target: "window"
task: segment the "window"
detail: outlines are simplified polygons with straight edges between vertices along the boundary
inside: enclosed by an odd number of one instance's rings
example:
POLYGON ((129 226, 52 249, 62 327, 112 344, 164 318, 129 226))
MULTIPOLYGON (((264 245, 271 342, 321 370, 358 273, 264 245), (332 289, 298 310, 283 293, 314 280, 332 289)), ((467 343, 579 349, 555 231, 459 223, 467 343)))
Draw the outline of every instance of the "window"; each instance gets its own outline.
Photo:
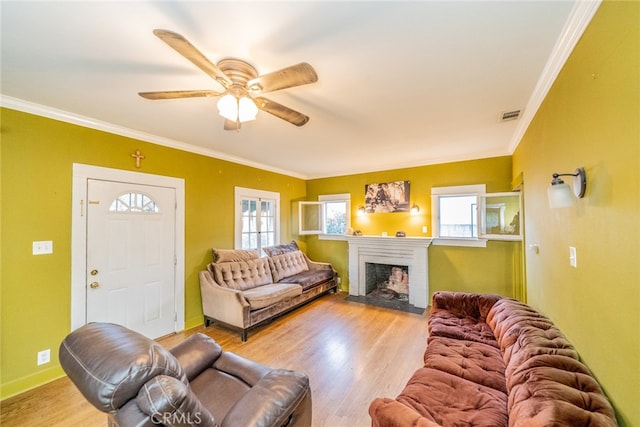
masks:
POLYGON ((319 202, 299 202, 299 234, 303 235, 308 234, 341 235, 345 235, 350 225, 350 194, 322 195, 318 197, 319 202))
POLYGON ((477 205, 477 196, 473 195, 442 195, 439 199, 439 210, 438 214, 440 219, 439 226, 439 237, 468 238, 478 238, 477 216, 478 212, 477 205))
POLYGON ((434 244, 440 244, 470 246, 485 246, 485 241, 478 239, 479 230, 478 223, 478 205, 479 195, 484 194, 486 185, 476 185, 445 187, 432 187, 432 225, 434 244))
POLYGON ((142 193, 138 193, 130 192, 131 193, 126 193, 119 196, 114 200, 112 202, 109 208, 109 212, 130 213, 158 213, 159 211, 158 207, 155 201, 148 196, 142 193))
POLYGON ((477 185, 432 188, 432 212, 434 245, 486 246, 486 240, 521 240, 520 192, 492 193, 485 193, 485 184, 477 185))
POLYGON ((280 197, 279 193, 236 187, 235 192, 236 209, 235 214, 236 221, 235 232, 235 245, 236 249, 258 250, 261 254, 262 248, 275 245, 279 243, 279 234, 278 230, 279 222, 279 211, 280 197))
POLYGON ((493 193, 481 195, 479 200, 480 212, 480 237, 496 240, 521 240, 521 200, 519 192, 507 192, 503 193, 493 193))

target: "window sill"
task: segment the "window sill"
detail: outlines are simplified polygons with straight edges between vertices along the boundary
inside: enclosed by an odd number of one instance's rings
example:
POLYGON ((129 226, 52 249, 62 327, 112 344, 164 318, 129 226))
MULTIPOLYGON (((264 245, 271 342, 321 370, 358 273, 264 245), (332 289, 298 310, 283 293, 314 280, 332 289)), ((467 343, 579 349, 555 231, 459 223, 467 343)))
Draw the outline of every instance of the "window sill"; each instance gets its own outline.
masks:
POLYGON ((487 246, 487 239, 466 239, 444 238, 433 238, 432 245, 439 246, 449 246, 472 247, 481 247, 483 248, 487 246))
POLYGON ((319 234, 318 237, 319 240, 333 240, 344 241, 348 240, 346 235, 338 234, 319 234))

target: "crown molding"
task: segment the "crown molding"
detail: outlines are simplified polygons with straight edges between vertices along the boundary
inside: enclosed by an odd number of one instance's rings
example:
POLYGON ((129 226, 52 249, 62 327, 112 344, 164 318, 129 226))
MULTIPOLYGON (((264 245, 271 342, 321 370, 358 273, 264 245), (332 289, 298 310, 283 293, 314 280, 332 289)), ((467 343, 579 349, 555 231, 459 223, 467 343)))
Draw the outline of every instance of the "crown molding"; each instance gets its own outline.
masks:
POLYGON ((143 141, 163 146, 214 158, 293 177, 302 179, 308 178, 296 173, 240 158, 212 150, 205 149, 191 144, 127 128, 73 113, 0 94, 0 106, 7 108, 56 120, 113 134, 143 141))
POLYGON ((513 154, 516 149, 561 70, 601 4, 602 0, 578 0, 575 4, 547 62, 527 104, 509 145, 509 153, 513 154))

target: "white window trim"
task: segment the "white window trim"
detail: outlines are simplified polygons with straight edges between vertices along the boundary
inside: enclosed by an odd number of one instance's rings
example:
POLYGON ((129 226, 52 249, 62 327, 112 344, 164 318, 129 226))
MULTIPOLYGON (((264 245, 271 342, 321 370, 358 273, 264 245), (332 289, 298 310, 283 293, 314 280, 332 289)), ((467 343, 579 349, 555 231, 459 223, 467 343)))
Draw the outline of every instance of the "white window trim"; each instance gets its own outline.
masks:
MULTIPOLYGON (((337 193, 339 194, 318 195, 318 202, 301 202, 301 203, 322 205, 326 202, 339 201, 344 201, 346 204, 347 221, 346 228, 349 229, 351 225, 351 218, 350 214, 351 208, 351 193, 337 193)), ((319 240, 346 240, 346 234, 331 234, 320 232, 311 232, 300 233, 307 235, 317 235, 319 240)), ((323 208, 323 216, 324 214, 324 206, 323 208)))
POLYGON ((234 192, 234 198, 235 208, 234 213, 235 219, 234 224, 234 246, 236 250, 242 247, 242 217, 241 202, 243 198, 251 198, 271 200, 275 200, 276 205, 274 217, 274 244, 280 244, 280 193, 276 192, 240 187, 235 187, 234 192))
MULTIPOLYGON (((351 193, 341 193, 339 194, 323 195, 319 195, 317 199, 321 202, 340 201, 346 201, 346 218, 347 222, 346 227, 347 231, 351 226, 351 193)), ((319 237, 325 240, 345 240, 345 235, 321 233, 319 237)))
POLYGON ((298 204, 298 219, 299 223, 298 234, 301 235, 319 235, 323 234, 324 226, 325 226, 324 221, 325 221, 324 214, 324 206, 323 202, 317 201, 300 201, 298 204), (303 230, 302 220, 303 214, 303 208, 306 206, 315 206, 317 210, 322 209, 322 211, 320 214, 322 217, 320 222, 322 223, 320 227, 322 229, 303 230))
MULTIPOLYGON (((446 195, 457 195, 461 196, 468 195, 475 195, 479 201, 480 196, 486 193, 486 184, 477 184, 475 185, 452 186, 442 187, 432 187, 431 191, 432 201, 432 230, 433 236, 432 244, 436 246, 451 246, 474 247, 486 247, 487 243, 487 239, 479 238, 463 238, 465 237, 455 238, 449 237, 443 238, 439 237, 439 196, 446 195)), ((477 222, 479 227, 479 217, 477 222)))

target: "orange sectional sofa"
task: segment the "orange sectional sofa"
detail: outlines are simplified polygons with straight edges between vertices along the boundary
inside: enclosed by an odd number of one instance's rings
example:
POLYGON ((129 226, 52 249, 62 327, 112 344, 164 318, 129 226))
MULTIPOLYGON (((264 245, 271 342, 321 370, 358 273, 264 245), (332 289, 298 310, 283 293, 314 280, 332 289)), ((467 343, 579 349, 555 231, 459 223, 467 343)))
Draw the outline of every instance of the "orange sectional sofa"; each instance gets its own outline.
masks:
POLYGON ((617 426, 614 410, 598 383, 580 359, 579 354, 551 320, 531 307, 515 300, 492 295, 444 292, 436 292, 434 296, 428 322, 429 337, 423 367, 417 370, 396 399, 378 398, 371 403, 369 410, 373 427, 410 426, 422 427, 453 426, 495 427, 578 426, 617 426))

